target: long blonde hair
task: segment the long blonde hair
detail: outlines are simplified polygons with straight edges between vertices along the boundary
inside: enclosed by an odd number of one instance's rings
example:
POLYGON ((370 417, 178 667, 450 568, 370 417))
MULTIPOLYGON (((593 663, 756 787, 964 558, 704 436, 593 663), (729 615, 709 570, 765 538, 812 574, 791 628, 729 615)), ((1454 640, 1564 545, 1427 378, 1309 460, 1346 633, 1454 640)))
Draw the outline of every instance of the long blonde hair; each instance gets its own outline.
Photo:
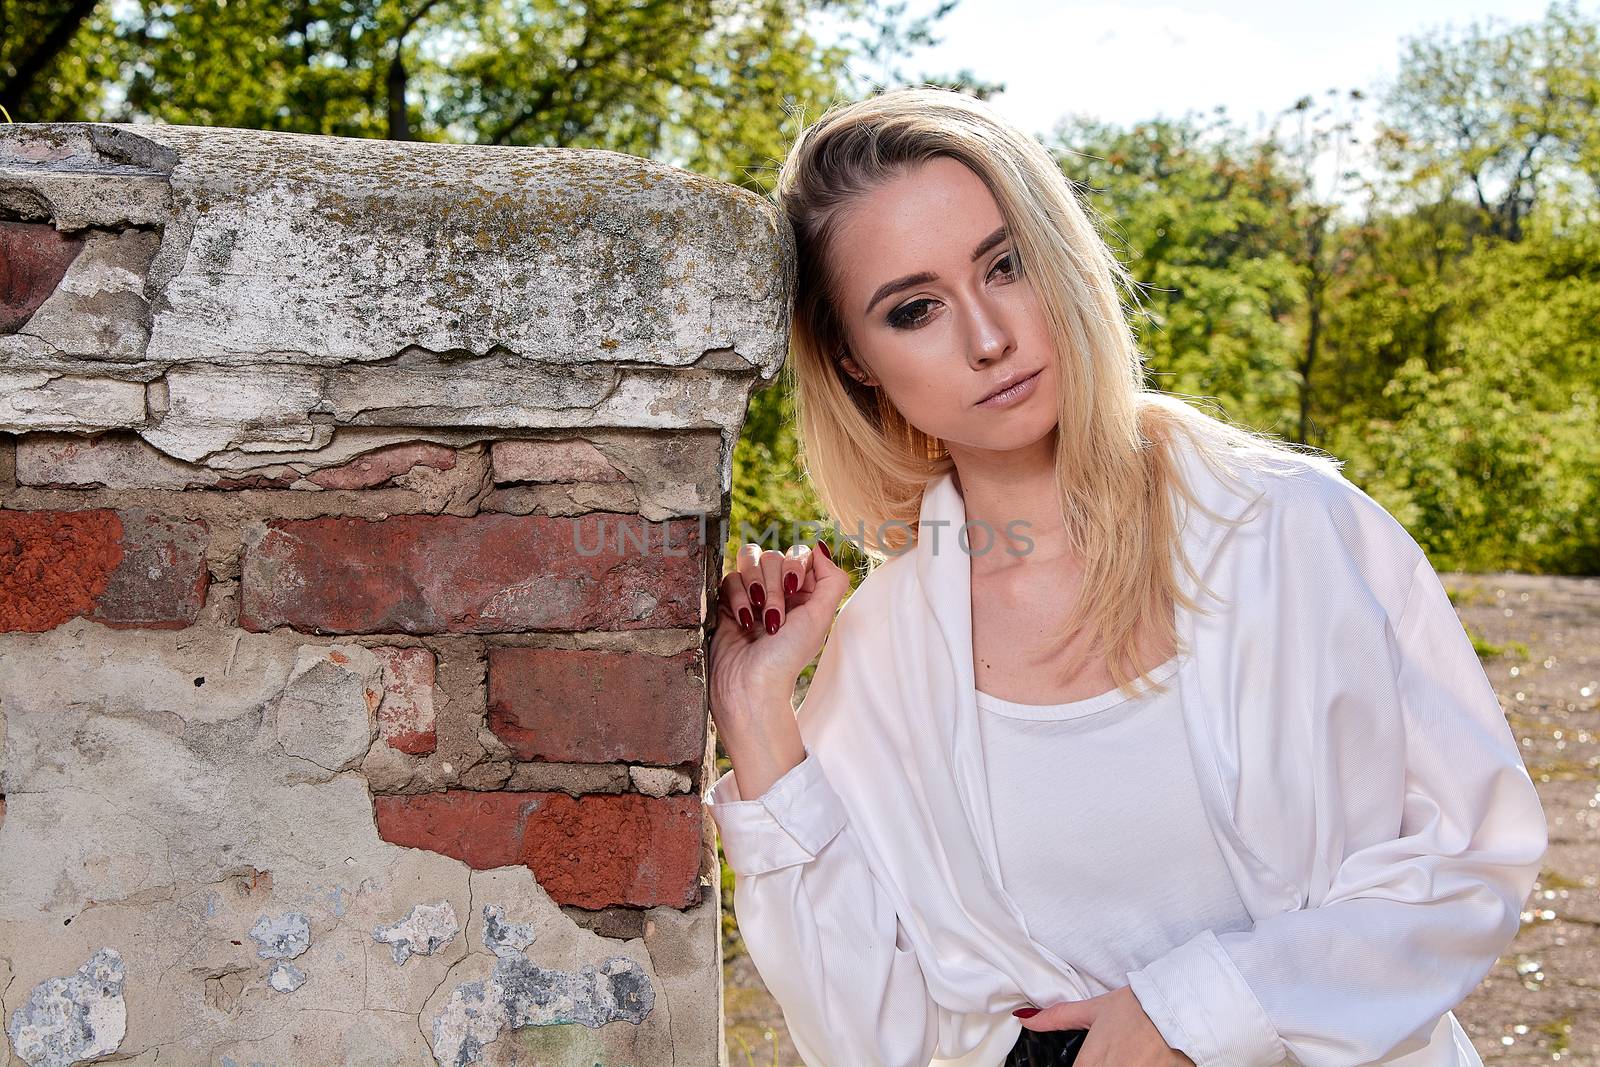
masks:
POLYGON ((827 512, 848 531, 864 531, 863 548, 875 564, 913 544, 924 486, 954 466, 945 444, 908 423, 880 389, 858 383, 837 363, 847 341, 836 311, 836 281, 826 267, 841 215, 861 194, 933 157, 954 157, 983 180, 997 203, 1017 252, 1019 274, 1033 286, 1054 342, 1060 408, 1056 437, 1056 479, 1069 543, 1087 567, 1081 593, 1054 649, 1069 677, 1101 655, 1120 689, 1135 696, 1134 684, 1151 680, 1137 668, 1141 634, 1155 633, 1164 646, 1180 642, 1171 605, 1199 609, 1176 582, 1175 555, 1197 583, 1200 577, 1182 551, 1170 486, 1200 507, 1181 476, 1173 449, 1178 432, 1224 472, 1240 461, 1269 467, 1284 456, 1305 456, 1298 446, 1211 417, 1172 394, 1145 389, 1143 359, 1115 288, 1130 276, 1097 232, 1066 175, 1043 146, 978 99, 949 89, 901 88, 830 108, 799 134, 779 172, 775 196, 794 230, 798 262, 788 370, 794 381, 802 464, 827 512), (1066 647, 1080 630, 1087 630, 1086 648, 1067 660, 1066 647))

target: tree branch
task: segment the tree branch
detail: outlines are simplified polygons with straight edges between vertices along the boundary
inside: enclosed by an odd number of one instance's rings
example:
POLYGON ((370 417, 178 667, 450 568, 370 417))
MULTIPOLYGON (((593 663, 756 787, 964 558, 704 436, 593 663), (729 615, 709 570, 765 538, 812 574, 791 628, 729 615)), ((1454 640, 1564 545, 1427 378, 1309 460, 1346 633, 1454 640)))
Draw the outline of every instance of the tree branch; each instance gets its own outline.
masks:
POLYGON ((20 102, 40 75, 58 55, 68 47, 83 23, 93 11, 98 0, 70 0, 56 22, 35 47, 14 64, 16 72, 5 85, 0 87, 0 104, 6 104, 9 110, 20 110, 20 102))

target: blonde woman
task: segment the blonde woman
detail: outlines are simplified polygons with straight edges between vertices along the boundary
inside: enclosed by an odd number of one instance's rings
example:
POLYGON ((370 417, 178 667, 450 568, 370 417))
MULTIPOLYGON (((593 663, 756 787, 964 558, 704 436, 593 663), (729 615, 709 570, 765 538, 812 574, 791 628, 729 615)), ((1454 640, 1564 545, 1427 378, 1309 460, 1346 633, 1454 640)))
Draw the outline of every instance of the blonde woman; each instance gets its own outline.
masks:
POLYGON ((1142 363, 1118 298, 1119 267, 1050 154, 978 100, 940 89, 908 89, 829 110, 798 137, 778 182, 799 255, 791 354, 806 471, 835 522, 875 563, 854 593, 826 548, 746 546, 721 585, 710 665, 711 714, 733 767, 706 796, 735 876, 734 910, 748 950, 811 1067, 1077 1064, 1081 1067, 1470 1066, 1481 1062, 1453 1012, 1511 941, 1546 847, 1545 816, 1496 697, 1434 571, 1414 539, 1327 457, 1246 432, 1143 385, 1142 363), (822 653, 798 713, 791 698, 800 671, 822 653))

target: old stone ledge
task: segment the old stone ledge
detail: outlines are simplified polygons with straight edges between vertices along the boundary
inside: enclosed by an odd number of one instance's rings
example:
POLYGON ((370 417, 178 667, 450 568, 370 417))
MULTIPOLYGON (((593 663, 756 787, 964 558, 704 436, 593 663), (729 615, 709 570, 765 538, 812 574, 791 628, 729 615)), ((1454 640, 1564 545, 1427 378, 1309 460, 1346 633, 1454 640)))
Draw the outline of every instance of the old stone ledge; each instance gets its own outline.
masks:
POLYGON ((171 457, 192 462, 225 453, 229 470, 250 469, 239 458, 323 448, 343 426, 738 429, 750 390, 773 381, 784 356, 792 281, 792 237, 775 206, 758 195, 663 164, 612 152, 393 142, 217 128, 106 123, 0 124, 0 217, 9 226, 45 226, 77 238, 59 285, 40 267, 44 299, 11 334, 0 334, 0 426, 13 431, 130 429, 171 457))

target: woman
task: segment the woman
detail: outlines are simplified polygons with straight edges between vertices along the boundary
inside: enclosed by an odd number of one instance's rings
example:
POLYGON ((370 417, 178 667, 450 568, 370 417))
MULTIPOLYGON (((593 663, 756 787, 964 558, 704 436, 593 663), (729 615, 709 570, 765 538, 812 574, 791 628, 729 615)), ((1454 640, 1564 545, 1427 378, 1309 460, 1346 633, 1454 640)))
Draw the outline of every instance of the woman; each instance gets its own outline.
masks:
POLYGON ((1405 529, 1323 457, 1241 430, 1142 385, 1142 363, 1115 291, 1122 273, 1049 153, 977 100, 945 90, 910 88, 830 110, 802 133, 781 170, 778 195, 796 236, 798 271, 791 354, 806 467, 829 511, 878 563, 854 592, 824 543, 783 553, 748 543, 722 584, 711 652, 711 714, 733 766, 707 797, 735 878, 735 910, 745 942, 807 1064, 834 1067, 1071 1063, 1086 1067, 1268 1067, 1272 1064, 1468 1067, 1481 1063, 1452 1011, 1512 940, 1547 843, 1543 812, 1496 698, 1433 569, 1405 529), (797 714, 793 684, 820 648, 821 660, 797 714))

